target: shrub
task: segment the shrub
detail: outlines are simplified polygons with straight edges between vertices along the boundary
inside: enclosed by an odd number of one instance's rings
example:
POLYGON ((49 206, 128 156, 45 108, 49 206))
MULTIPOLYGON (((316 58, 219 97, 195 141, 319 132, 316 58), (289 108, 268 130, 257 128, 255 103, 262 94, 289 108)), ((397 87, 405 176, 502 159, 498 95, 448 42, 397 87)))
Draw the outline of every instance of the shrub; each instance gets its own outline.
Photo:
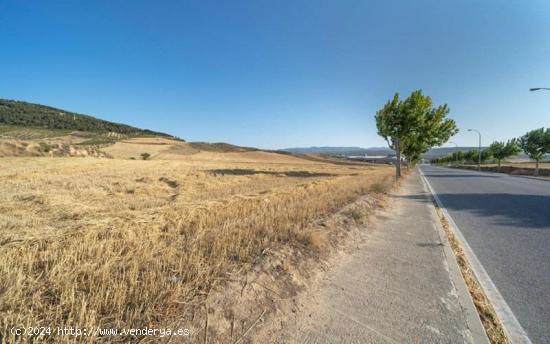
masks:
POLYGON ((382 182, 377 182, 373 184, 372 184, 370 188, 370 191, 374 193, 385 193, 387 190, 388 185, 382 182))
POLYGON ((40 142, 39 144, 41 151, 45 152, 49 152, 50 151, 52 147, 47 143, 43 142, 40 142))

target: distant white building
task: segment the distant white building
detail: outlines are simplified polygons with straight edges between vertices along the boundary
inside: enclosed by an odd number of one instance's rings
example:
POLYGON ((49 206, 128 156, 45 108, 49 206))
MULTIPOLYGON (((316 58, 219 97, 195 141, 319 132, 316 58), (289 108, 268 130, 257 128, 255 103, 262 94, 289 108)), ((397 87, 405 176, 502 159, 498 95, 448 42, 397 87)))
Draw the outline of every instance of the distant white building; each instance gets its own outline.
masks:
MULTIPOLYGON (((364 154, 366 155, 354 156, 345 156, 350 160, 367 162, 376 163, 394 163, 397 161, 397 157, 393 154, 389 155, 370 155, 364 154)), ((403 157, 400 158, 403 162, 406 159, 403 157)))

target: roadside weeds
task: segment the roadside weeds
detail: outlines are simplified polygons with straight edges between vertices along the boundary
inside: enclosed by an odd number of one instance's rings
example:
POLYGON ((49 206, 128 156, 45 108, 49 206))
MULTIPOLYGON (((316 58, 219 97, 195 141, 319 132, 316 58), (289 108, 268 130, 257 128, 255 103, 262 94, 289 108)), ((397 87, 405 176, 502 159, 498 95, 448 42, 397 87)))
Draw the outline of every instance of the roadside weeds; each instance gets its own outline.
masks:
MULTIPOLYGON (((290 325, 305 303, 305 293, 316 285, 327 269, 339 258, 357 247, 368 224, 377 210, 386 207, 387 193, 399 185, 389 178, 376 185, 363 196, 341 208, 339 211, 311 224, 315 229, 305 239, 302 245, 279 247, 273 247, 265 251, 258 263, 243 276, 236 276, 222 288, 218 288, 209 298, 209 319, 207 327, 209 342, 214 341, 237 343, 269 342, 280 335, 282 329, 290 325)), ((203 323, 205 319, 200 317, 194 321, 197 325, 203 323)))
POLYGON ((434 202, 435 207, 440 221, 445 232, 466 284, 489 340, 493 344, 511 344, 505 333, 503 327, 490 302, 480 286, 465 255, 460 243, 453 232, 447 220, 439 206, 434 202))

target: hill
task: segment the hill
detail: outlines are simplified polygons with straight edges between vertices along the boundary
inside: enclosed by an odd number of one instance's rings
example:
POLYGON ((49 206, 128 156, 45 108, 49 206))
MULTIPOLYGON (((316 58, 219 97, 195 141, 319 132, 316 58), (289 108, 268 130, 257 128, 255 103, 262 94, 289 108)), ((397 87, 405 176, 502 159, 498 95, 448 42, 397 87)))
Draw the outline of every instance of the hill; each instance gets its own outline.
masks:
POLYGON ((12 100, 0 99, 0 124, 19 127, 33 127, 42 129, 59 130, 73 130, 89 132, 110 132, 128 135, 149 135, 171 137, 171 135, 146 129, 142 129, 123 124, 111 122, 86 115, 38 104, 12 100))
POLYGON ((235 160, 253 162, 304 162, 305 160, 277 151, 263 151, 255 148, 238 146, 226 143, 188 142, 164 133, 134 127, 129 125, 111 122, 94 117, 48 106, 20 101, 0 99, 0 157, 106 157, 120 159, 211 161, 235 160))

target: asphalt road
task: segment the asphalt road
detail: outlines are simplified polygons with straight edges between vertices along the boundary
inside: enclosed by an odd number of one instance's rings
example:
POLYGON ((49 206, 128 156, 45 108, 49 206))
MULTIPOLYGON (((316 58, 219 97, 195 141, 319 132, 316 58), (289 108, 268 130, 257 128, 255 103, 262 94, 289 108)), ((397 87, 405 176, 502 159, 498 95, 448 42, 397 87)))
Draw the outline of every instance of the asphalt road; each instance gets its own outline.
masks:
POLYGON ((470 246, 530 339, 534 343, 550 343, 550 181, 501 174, 452 169, 423 165, 421 168, 433 189, 457 225, 470 246))

